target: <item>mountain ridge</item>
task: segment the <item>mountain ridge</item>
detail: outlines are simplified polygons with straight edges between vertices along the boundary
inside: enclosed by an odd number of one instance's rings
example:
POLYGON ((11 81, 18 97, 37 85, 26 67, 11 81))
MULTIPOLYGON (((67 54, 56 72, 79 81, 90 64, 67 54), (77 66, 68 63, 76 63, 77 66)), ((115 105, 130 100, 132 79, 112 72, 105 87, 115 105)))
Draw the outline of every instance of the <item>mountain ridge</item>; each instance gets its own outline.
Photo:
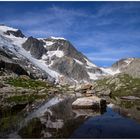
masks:
MULTIPOLYGON (((59 83, 67 83, 71 84, 76 83, 82 83, 91 82, 103 76, 107 76, 112 75, 119 73, 123 70, 120 64, 122 62, 127 60, 122 60, 108 68, 105 68, 99 67, 94 64, 84 55, 75 48, 71 43, 71 42, 63 38, 56 37, 42 38, 27 37, 23 34, 21 30, 10 27, 4 25, 0 25, 0 52, 5 52, 8 56, 10 53, 13 63, 18 63, 21 67, 27 71, 28 75, 30 75, 35 78, 47 79, 48 80, 52 82, 59 83)), ((131 61, 136 60, 133 58, 134 59, 129 58, 128 60, 131 61)))

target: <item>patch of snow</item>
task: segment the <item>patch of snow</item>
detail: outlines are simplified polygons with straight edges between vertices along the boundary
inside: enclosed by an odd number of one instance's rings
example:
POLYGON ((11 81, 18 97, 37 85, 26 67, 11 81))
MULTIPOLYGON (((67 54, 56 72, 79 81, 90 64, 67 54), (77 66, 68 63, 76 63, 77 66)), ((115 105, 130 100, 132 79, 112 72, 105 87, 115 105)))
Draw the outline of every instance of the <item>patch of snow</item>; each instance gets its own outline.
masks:
POLYGON ((80 61, 74 58, 74 59, 78 64, 82 65, 84 64, 80 61))
POLYGON ((64 56, 64 52, 58 49, 55 51, 48 51, 47 54, 50 58, 51 57, 55 55, 55 56, 60 58, 64 56))
POLYGON ((129 58, 127 59, 123 62, 127 63, 128 66, 134 59, 135 58, 129 58))
POLYGON ((120 73, 120 70, 119 69, 115 70, 113 70, 110 68, 100 68, 105 74, 114 75, 120 73))
POLYGON ((42 57, 42 60, 48 59, 48 57, 45 53, 42 57))
POLYGON ((98 67, 96 65, 92 63, 88 60, 85 58, 83 59, 85 59, 88 66, 87 68, 96 67, 98 67))
POLYGON ((7 36, 7 35, 5 36, 10 39, 11 39, 14 45, 16 45, 20 46, 28 39, 25 37, 23 38, 19 37, 15 37, 15 36, 11 34, 7 36))
POLYGON ((46 64, 45 61, 39 60, 32 57, 30 53, 26 53, 28 52, 22 48, 19 50, 20 54, 21 54, 27 58, 34 64, 43 70, 47 73, 52 77, 56 79, 57 81, 58 79, 58 78, 60 74, 55 71, 51 70, 46 64))
POLYGON ((90 79, 95 80, 97 80, 99 75, 100 74, 96 74, 89 72, 87 72, 90 78, 90 79))
POLYGON ((65 38, 59 37, 55 37, 51 36, 51 39, 60 40, 58 39, 63 40, 67 40, 65 38))
MULTIPOLYGON (((35 65, 46 72, 47 73, 52 77, 56 79, 56 82, 58 82, 58 77, 59 79, 60 74, 55 71, 50 69, 48 65, 45 64, 45 61, 42 61, 41 59, 41 61, 33 57, 32 56, 29 51, 28 53, 24 48, 23 49, 21 45, 25 42, 27 38, 23 38, 12 36, 14 35, 6 36, 6 35, 4 36, 0 35, 0 46, 4 46, 11 51, 18 57, 21 58, 21 57, 26 58, 29 60, 35 65)), ((59 52, 56 52, 55 54, 60 57, 61 55, 62 57, 62 53, 59 54, 59 52)))
POLYGON ((9 31, 7 30, 16 31, 19 29, 14 29, 14 28, 3 25, 0 25, 0 33, 3 33, 9 31))
POLYGON ((54 42, 50 41, 45 41, 46 45, 46 46, 50 46, 54 44, 54 42))
POLYGON ((50 41, 46 41, 45 39, 41 38, 36 38, 39 40, 43 41, 45 43, 44 47, 47 48, 45 47, 50 46, 54 44, 54 42, 50 41))
POLYGON ((18 60, 20 60, 18 58, 14 57, 11 59, 18 60))

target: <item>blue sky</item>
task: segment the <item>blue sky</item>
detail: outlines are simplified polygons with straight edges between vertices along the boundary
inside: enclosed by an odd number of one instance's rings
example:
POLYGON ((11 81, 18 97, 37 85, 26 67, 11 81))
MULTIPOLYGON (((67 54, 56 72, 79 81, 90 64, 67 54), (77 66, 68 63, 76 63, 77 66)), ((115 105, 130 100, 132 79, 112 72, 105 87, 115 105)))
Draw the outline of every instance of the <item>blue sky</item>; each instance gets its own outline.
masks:
POLYGON ((65 38, 71 41, 74 46, 80 51, 86 55, 91 61, 100 66, 109 66, 118 60, 122 58, 133 57, 140 57, 140 2, 0 2, 0 23, 1 23, 21 29, 25 35, 30 36, 39 37, 60 36, 65 38))

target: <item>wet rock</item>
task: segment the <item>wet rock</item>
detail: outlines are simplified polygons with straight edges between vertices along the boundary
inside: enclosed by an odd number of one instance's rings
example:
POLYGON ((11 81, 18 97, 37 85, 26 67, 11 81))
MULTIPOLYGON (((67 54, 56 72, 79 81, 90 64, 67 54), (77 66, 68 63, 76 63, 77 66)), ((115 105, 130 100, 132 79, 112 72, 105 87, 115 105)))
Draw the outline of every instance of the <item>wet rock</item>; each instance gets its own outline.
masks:
POLYGON ((135 96, 124 96, 122 97, 121 98, 121 99, 132 100, 140 100, 140 98, 135 96))
POLYGON ((97 109, 104 108, 106 105, 106 101, 105 100, 100 98, 96 96, 92 96, 90 97, 85 97, 79 98, 75 101, 72 103, 72 107, 76 109, 80 108, 78 109, 83 108, 84 109, 85 108, 89 109, 89 108, 93 109, 97 109))
POLYGON ((73 111, 76 115, 75 118, 81 116, 95 116, 100 115, 100 112, 98 111, 94 111, 91 109, 73 109, 73 111))

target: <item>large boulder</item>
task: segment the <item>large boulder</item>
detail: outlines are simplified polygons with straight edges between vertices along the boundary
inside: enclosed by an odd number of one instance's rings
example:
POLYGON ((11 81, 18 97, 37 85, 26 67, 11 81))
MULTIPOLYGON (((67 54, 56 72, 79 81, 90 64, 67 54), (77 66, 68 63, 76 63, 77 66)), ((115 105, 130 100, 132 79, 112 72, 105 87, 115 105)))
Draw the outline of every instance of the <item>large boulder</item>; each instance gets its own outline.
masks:
POLYGON ((92 96, 90 97, 85 97, 79 98, 75 101, 72 103, 72 107, 76 109, 101 109, 106 107, 106 100, 104 99, 102 99, 96 96, 92 96))

